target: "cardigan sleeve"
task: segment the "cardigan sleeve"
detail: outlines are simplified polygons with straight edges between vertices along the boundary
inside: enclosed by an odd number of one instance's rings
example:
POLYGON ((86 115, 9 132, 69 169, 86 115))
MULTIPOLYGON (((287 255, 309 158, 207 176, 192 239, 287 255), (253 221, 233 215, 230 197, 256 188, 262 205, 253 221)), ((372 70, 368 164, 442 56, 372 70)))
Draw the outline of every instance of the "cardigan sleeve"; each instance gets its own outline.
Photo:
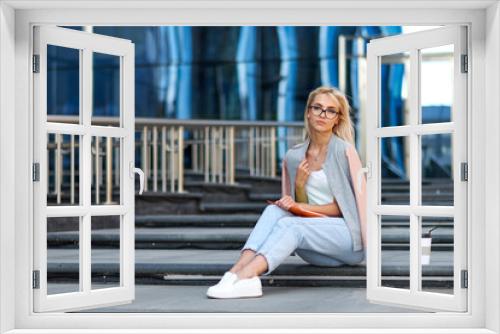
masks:
POLYGON ((287 171, 286 165, 286 161, 283 157, 282 166, 282 182, 281 180, 282 186, 282 197, 286 195, 292 196, 291 195, 290 184, 289 179, 289 175, 287 171))
POLYGON ((364 250, 366 250, 367 243, 366 238, 367 231, 366 214, 367 199, 366 182, 366 178, 363 172, 362 167, 361 161, 357 152, 353 144, 349 146, 346 151, 351 179, 353 185, 360 222, 361 236, 364 250))

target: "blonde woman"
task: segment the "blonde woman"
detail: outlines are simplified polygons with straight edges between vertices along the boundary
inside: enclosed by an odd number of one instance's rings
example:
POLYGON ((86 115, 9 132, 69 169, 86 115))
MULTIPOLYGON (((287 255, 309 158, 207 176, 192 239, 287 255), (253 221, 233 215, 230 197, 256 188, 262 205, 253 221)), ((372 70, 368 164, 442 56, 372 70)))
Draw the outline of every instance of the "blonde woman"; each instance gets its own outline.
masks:
POLYGON ((259 274, 268 275, 293 252, 311 265, 333 267, 345 264, 353 265, 361 262, 365 259, 366 239, 366 181, 362 172, 361 163, 354 145, 353 128, 350 117, 350 107, 346 96, 334 87, 318 87, 309 94, 304 115, 305 127, 307 134, 305 141, 288 150, 282 164, 282 198, 266 207, 241 251, 239 260, 226 272, 218 283, 207 290, 207 296, 213 298, 229 298, 258 297, 262 296, 262 288, 259 274), (324 217, 302 217, 294 215, 287 210, 294 205, 306 210, 322 214, 324 217))

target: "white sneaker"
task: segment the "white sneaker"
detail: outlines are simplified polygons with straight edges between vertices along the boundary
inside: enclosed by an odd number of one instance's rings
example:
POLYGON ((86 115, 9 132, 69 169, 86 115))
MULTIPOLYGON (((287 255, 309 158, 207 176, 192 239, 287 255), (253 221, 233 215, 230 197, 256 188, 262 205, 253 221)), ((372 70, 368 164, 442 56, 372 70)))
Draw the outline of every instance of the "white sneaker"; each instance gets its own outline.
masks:
POLYGON ((258 297, 262 296, 262 287, 260 279, 257 275, 254 277, 249 279, 238 279, 231 284, 226 284, 217 289, 214 289, 206 293, 210 298, 237 298, 254 297, 258 297))
POLYGON ((218 290, 223 289, 226 285, 230 285, 234 283, 234 281, 236 281, 238 277, 236 274, 229 271, 227 271, 216 285, 210 287, 207 291, 207 296, 211 296, 212 294, 217 293, 218 290))

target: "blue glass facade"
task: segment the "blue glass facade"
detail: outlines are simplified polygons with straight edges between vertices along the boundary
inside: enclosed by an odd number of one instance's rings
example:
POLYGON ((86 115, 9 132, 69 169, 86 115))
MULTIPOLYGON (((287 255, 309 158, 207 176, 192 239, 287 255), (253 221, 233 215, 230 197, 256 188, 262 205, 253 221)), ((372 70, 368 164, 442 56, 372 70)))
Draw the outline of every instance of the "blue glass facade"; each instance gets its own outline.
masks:
MULTIPOLYGON (((192 26, 132 27, 104 27, 94 26, 94 33, 129 39, 135 44, 136 57, 135 110, 137 117, 192 119, 263 120, 291 121, 303 119, 303 113, 308 93, 319 85, 339 86, 338 57, 338 35, 361 36, 365 37, 362 51, 352 40, 347 40, 347 51, 351 56, 366 55, 366 44, 371 38, 399 34, 403 31, 399 26, 384 27, 296 26, 227 26, 206 27, 192 26)), ((401 91, 404 69, 402 64, 387 64, 382 67, 382 76, 388 78, 382 88, 382 96, 387 102, 388 107, 383 110, 382 120, 388 126, 401 124, 403 101, 401 94, 393 94, 401 91)), ((359 88, 357 62, 347 58, 346 93, 353 108, 353 119, 355 127, 358 132, 359 88)), ((405 177, 403 146, 396 139, 390 146, 383 148, 383 160, 398 177, 405 177)), ((53 114, 71 114, 78 110, 77 105, 71 106, 71 100, 59 105, 48 96, 53 114)), ((425 114, 433 120, 450 114, 449 107, 437 106, 428 106, 425 114)), ((103 105, 94 110, 94 115, 109 115, 112 108, 103 105)), ((116 65, 103 63, 96 56, 94 65, 103 68, 116 65)), ((48 56, 53 60, 65 56, 56 50, 48 56)), ((94 94, 106 94, 107 89, 97 89, 94 94)), ((285 146, 279 147, 278 156, 283 157, 285 146)), ((95 101, 103 101, 105 95, 96 97, 95 101)), ((66 85, 78 84, 74 79, 66 85)), ((62 76, 57 81, 64 85, 62 76)), ((58 75, 64 76, 63 71, 58 71, 58 75)))

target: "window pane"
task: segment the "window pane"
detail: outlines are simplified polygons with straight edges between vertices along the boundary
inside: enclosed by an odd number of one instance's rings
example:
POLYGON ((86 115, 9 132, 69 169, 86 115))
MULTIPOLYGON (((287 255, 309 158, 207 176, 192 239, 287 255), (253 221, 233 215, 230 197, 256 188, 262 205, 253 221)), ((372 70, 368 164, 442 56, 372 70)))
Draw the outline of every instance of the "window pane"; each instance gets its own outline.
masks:
POLYGON ((91 289, 97 289, 115 287, 120 286, 120 246, 121 216, 91 216, 91 258, 92 284, 91 289))
POLYGON ((383 205, 393 204, 405 205, 409 205, 410 197, 409 168, 409 137, 385 137, 380 139, 381 169, 380 167, 381 175, 381 197, 379 202, 383 205))
POLYGON ((454 219, 451 217, 420 217, 421 230, 422 234, 421 243, 421 250, 422 254, 421 261, 421 278, 422 283, 421 290, 423 291, 453 294, 454 278, 454 219))
POLYGON ((79 246, 80 224, 80 217, 52 217, 47 219, 47 294, 56 294, 79 291, 79 269, 80 261, 79 246))
POLYGON ((452 134, 446 134, 442 134, 422 135, 421 139, 422 197, 421 201, 422 205, 437 205, 454 206, 454 183, 452 161, 453 161, 451 143, 452 134))
POLYGON ((380 242, 382 249, 380 250, 381 258, 380 265, 381 279, 380 286, 385 287, 389 287, 409 289, 410 241, 409 236, 410 224, 410 220, 409 216, 403 216, 381 215, 380 218, 381 229, 380 242))
POLYGON ((51 45, 47 45, 47 109, 48 121, 54 121, 66 123, 79 123, 80 87, 80 50, 58 46, 51 45), (59 118, 55 120, 49 116, 64 116, 66 119, 59 118))
POLYGON ((93 136, 91 140, 92 167, 91 196, 91 201, 92 205, 101 205, 120 204, 120 191, 121 139, 110 137, 97 137, 93 136))
POLYGON ((399 126, 409 124, 409 110, 406 104, 408 93, 410 57, 410 52, 405 52, 396 54, 386 55, 380 57, 380 100, 381 106, 380 121, 381 127, 399 126))
POLYGON ((47 133, 47 206, 62 205, 80 205, 79 189, 80 181, 80 144, 81 136, 77 135, 47 133))
POLYGON ((118 56, 93 52, 93 94, 92 125, 115 126, 121 126, 120 119, 120 57, 118 56), (107 117, 107 119, 102 119, 102 117, 107 117))
POLYGON ((453 56, 454 48, 454 44, 447 45, 419 50, 421 59, 420 93, 421 113, 421 124, 447 122, 451 121, 451 108, 453 100, 454 78, 454 60, 453 56))

